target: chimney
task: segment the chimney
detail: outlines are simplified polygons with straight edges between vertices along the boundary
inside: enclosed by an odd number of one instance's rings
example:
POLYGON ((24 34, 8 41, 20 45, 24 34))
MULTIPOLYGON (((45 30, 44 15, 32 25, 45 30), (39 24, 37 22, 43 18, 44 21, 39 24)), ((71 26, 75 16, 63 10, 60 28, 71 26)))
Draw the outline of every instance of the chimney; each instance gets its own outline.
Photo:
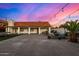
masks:
POLYGON ((8 26, 14 26, 14 21, 12 20, 7 20, 8 22, 8 26))

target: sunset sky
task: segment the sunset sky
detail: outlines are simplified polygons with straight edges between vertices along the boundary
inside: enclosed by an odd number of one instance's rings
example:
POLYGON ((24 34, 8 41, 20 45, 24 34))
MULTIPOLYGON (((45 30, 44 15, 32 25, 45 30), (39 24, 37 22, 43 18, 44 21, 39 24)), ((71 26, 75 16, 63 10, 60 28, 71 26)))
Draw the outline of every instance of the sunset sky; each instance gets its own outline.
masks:
POLYGON ((71 4, 73 3, 69 3, 66 7, 65 5, 67 4, 65 3, 3 3, 5 4, 1 3, 3 4, 0 3, 0 18, 5 19, 5 18, 12 19, 16 21, 47 21, 52 25, 54 26, 55 24, 55 26, 65 22, 66 21, 70 20, 71 18, 72 20, 76 19, 74 20, 79 19, 79 9, 78 11, 79 7, 79 4, 75 3, 71 4), (63 9, 61 9, 64 5, 65 7, 63 9))

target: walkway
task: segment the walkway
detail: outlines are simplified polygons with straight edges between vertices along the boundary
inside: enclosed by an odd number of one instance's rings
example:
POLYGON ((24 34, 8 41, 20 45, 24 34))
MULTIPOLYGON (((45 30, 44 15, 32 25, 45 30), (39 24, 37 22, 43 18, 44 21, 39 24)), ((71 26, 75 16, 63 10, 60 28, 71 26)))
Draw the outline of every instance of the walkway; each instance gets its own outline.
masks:
POLYGON ((20 35, 22 36, 18 36, 7 40, 3 41, 0 42, 0 55, 7 56, 5 55, 10 56, 71 56, 69 55, 73 56, 78 55, 79 57, 79 44, 78 43, 74 43, 68 42, 65 40, 58 40, 52 39, 54 40, 49 40, 48 41, 47 36, 43 35, 20 35))

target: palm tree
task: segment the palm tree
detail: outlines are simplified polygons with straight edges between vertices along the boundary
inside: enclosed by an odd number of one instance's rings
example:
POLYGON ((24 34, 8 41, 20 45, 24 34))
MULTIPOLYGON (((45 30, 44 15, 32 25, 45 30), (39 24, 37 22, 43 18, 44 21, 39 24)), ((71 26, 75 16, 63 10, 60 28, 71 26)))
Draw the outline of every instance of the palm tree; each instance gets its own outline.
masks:
POLYGON ((64 24, 64 28, 65 28, 70 31, 69 32, 70 37, 69 41, 74 42, 78 42, 76 34, 79 29, 79 24, 77 19, 76 21, 71 21, 67 22, 64 24))

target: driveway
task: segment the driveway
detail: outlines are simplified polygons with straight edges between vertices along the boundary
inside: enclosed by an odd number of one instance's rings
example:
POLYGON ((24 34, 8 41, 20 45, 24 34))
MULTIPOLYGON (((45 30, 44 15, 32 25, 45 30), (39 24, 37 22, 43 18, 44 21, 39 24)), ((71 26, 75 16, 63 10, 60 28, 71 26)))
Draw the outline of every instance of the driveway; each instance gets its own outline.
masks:
POLYGON ((79 43, 75 43, 67 42, 67 40, 62 39, 64 40, 51 39, 53 40, 48 40, 46 35, 37 35, 31 34, 33 35, 21 35, 7 40, 3 41, 0 42, 0 55, 5 56, 79 56, 79 43))

